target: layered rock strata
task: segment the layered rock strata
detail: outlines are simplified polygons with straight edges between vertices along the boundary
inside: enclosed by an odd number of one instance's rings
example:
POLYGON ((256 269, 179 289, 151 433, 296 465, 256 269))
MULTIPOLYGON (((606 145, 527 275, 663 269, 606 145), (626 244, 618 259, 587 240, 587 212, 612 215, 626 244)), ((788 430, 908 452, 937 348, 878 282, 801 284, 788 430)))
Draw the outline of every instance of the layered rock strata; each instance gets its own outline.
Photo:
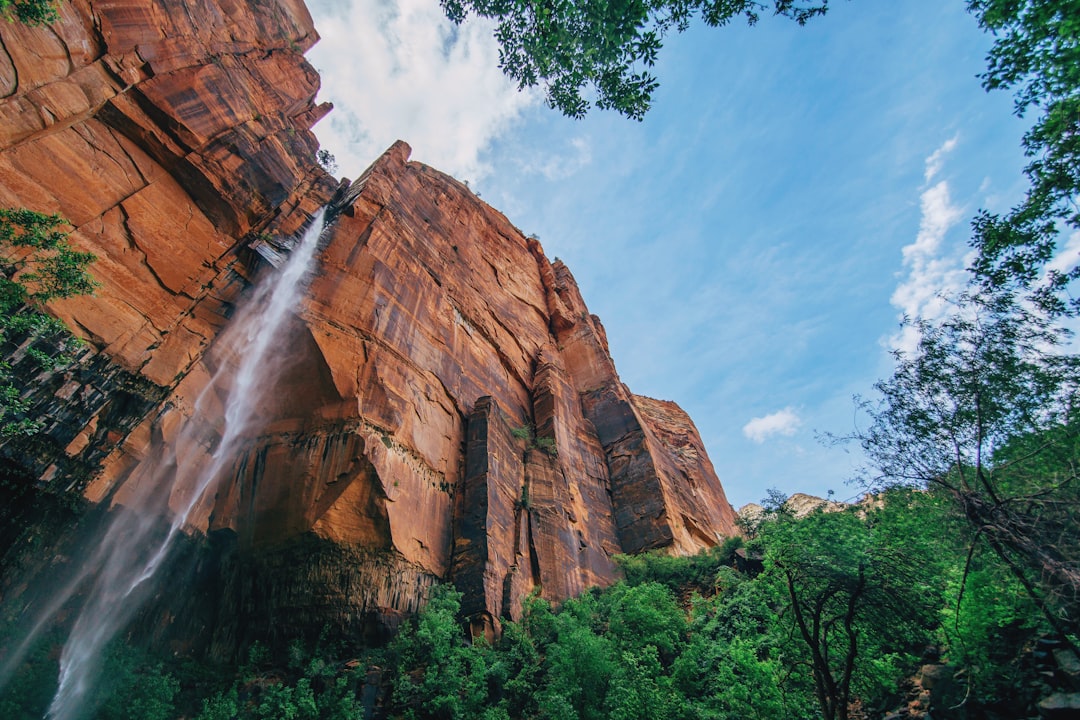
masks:
MULTIPOLYGON (((281 553, 295 559, 281 565, 281 573, 319 587, 323 555, 294 557, 291 548, 300 538, 313 536, 365 552, 340 573, 359 579, 374 563, 409 578, 416 591, 402 590, 389 607, 406 612, 418 607, 425 585, 414 578, 454 578, 478 632, 494 631, 501 617, 516 617, 527 592, 558 600, 616 579, 612 555, 661 547, 684 554, 713 544, 734 531, 734 517, 692 422, 676 405, 632 395, 618 379, 599 319, 589 314, 569 271, 456 180, 408 159, 409 147, 398 142, 347 192, 342 213, 324 238, 325 247, 293 340, 291 370, 271 394, 297 402, 267 404, 264 434, 252 443, 232 482, 222 488, 212 509, 212 530, 230 529, 263 559, 281 553)), ((358 614, 387 611, 377 586, 355 580, 351 601, 327 586, 334 605, 358 614)))
MULTIPOLYGON (((62 4, 62 21, 44 30, 4 25, 0 70, 0 204, 62 213, 75 225, 74 243, 97 254, 97 296, 60 301, 52 308, 90 344, 82 364, 52 377, 24 378, 47 429, 31 442, 7 442, 1 449, 6 467, 52 493, 79 492, 92 501, 124 504, 139 484, 169 477, 154 461, 167 457, 209 376, 235 359, 215 342, 261 261, 244 247, 293 232, 334 195, 336 219, 325 233, 308 296, 280 342, 285 371, 257 400, 259 421, 239 456, 190 520, 191 531, 210 533, 230 554, 220 565, 212 642, 221 656, 270 629, 281 638, 326 627, 350 634, 377 634, 420 606, 431 583, 453 578, 477 632, 494 632, 502 618, 517 616, 523 596, 534 591, 555 601, 616 579, 613 554, 659 548, 683 554, 713 544, 734 531, 734 516, 691 420, 674 405, 634 395, 618 379, 600 320, 588 313, 571 273, 464 185, 409 158, 409 147, 398 142, 356 182, 342 188, 317 166, 310 126, 327 108, 313 103, 319 79, 301 55, 317 38, 300 0, 251 1, 75 0, 62 4)), ((201 452, 214 446, 217 427, 207 426, 201 452)), ((26 348, 6 348, 16 360, 26 348)))
MULTIPOLYGON (((49 423, 32 442, 7 442, 2 455, 57 490, 82 490, 103 461, 188 374, 221 329, 246 281, 247 268, 236 251, 242 238, 261 232, 293 232, 334 193, 336 182, 314 162, 318 143, 308 129, 330 106, 314 104, 319 78, 301 54, 318 39, 303 2, 235 3, 230 1, 72 0, 57 4, 62 18, 47 28, 0 22, 0 204, 62 214, 74 225, 73 243, 98 255, 92 271, 101 284, 95 296, 56 303, 52 309, 89 342, 92 358, 66 376, 26 377, 27 392, 33 394, 36 415, 49 423)), ((27 348, 7 348, 7 354, 19 362, 27 348)))

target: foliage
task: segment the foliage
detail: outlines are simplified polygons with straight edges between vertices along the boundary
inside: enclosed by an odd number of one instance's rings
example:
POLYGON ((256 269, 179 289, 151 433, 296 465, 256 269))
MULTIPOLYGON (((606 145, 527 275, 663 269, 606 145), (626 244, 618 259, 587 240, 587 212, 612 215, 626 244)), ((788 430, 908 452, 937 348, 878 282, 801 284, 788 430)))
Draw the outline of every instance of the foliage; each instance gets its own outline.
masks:
MULTIPOLYGON (((197 672, 120 646, 103 676, 97 720, 126 720, 130 717, 189 717, 198 720, 359 720, 365 713, 359 695, 367 667, 384 667, 380 706, 390 717, 415 720, 467 718, 486 720, 603 720, 644 717, 659 720, 770 720, 846 716, 848 704, 885 709, 897 684, 914 672, 924 645, 937 641, 949 664, 964 669, 970 685, 972 716, 1000 696, 1014 696, 1032 680, 1016 657, 1043 629, 1022 586, 986 551, 967 559, 966 522, 944 489, 930 492, 897 487, 850 511, 813 514, 801 520, 780 512, 763 523, 759 543, 765 552, 767 571, 751 577, 726 564, 736 543, 688 559, 654 554, 620 560, 629 580, 564 601, 558 608, 534 595, 525 600, 521 622, 504 621, 502 636, 492 645, 469 639, 459 615, 461 595, 451 586, 434 587, 426 607, 403 627, 384 653, 351 656, 356 662, 340 662, 341 653, 319 645, 312 654, 297 642, 278 658, 256 644, 233 678, 219 669, 197 672), (707 586, 707 595, 697 592, 699 581, 707 586)), ((6 691, 0 710, 13 719, 40 717, 53 689, 31 687, 43 676, 55 684, 55 642, 31 654, 39 665, 10 684, 38 699, 27 703, 6 691)))
POLYGON ((309 659, 301 645, 295 643, 288 649, 288 669, 285 673, 272 667, 269 653, 258 643, 248 650, 248 662, 238 669, 238 679, 224 690, 202 700, 200 710, 194 720, 360 720, 363 716, 363 708, 356 695, 357 679, 353 671, 336 663, 328 662, 317 655, 309 659))
POLYGON ((794 514, 787 501, 787 495, 776 488, 768 488, 766 497, 761 500, 761 511, 757 513, 749 512, 739 515, 736 519, 736 525, 746 538, 751 541, 756 539, 761 528, 765 523, 772 522, 782 518, 789 518, 794 514))
POLYGON ((1006 295, 965 298, 954 315, 940 322, 917 321, 922 340, 914 354, 897 354, 897 368, 891 378, 876 384, 882 399, 862 405, 872 419, 871 426, 855 435, 877 469, 876 486, 900 483, 941 488, 950 498, 971 527, 975 540, 986 543, 1029 593, 1059 632, 1075 632, 1080 602, 1080 574, 1075 569, 1080 557, 1080 543, 1070 508, 1076 504, 1080 420, 1073 411, 1077 400, 1077 358, 1057 351, 1064 336, 1045 316, 1006 295))
MULTIPOLYGON (((12 670, 10 675, 0 676, 0 717, 10 720, 40 720, 44 715, 56 691, 59 666, 55 650, 64 640, 58 629, 48 629, 29 649, 22 664, 12 670)), ((0 646, 15 647, 22 635, 5 622, 4 633, 0 637, 0 646)))
POLYGON ((537 449, 553 457, 558 455, 557 443, 553 437, 541 436, 536 435, 534 427, 531 424, 527 423, 523 425, 511 428, 511 436, 517 439, 526 441, 526 447, 529 449, 537 449))
POLYGON ((9 22, 17 21, 30 26, 38 26, 50 23, 59 19, 59 14, 56 6, 49 0, 0 0, 0 15, 6 18, 9 22))
POLYGON ((1080 230, 1080 216, 1077 203, 1080 188, 1080 0, 969 0, 968 8, 978 19, 981 27, 995 35, 995 42, 987 58, 988 70, 982 77, 986 89, 1015 89, 1015 112, 1022 116, 1034 107, 1037 117, 1023 139, 1024 152, 1031 160, 1024 171, 1031 185, 1023 201, 1004 216, 982 211, 974 221, 974 244, 979 253, 974 268, 986 286, 1030 288, 1044 307, 1059 312, 1080 312, 1080 298, 1066 299, 1063 295, 1070 282, 1080 277, 1080 267, 1073 259, 1068 266, 1054 267, 1052 262, 1060 233, 1080 230))
POLYGON ((640 120, 648 110, 658 83, 652 71, 667 32, 684 31, 696 18, 710 26, 722 26, 739 17, 754 25, 762 13, 769 11, 802 24, 826 12, 829 0, 666 0, 646 3, 639 0, 580 0, 558 3, 552 2, 512 3, 501 0, 440 0, 445 14, 458 24, 471 14, 496 22, 495 37, 500 46, 500 67, 521 89, 543 86, 548 104, 574 119, 583 117, 591 105, 640 120))
POLYGON ((689 717, 714 718, 718 720, 740 720, 744 718, 775 718, 806 717, 813 714, 808 701, 810 696, 804 683, 786 674, 783 663, 782 636, 775 636, 774 631, 781 626, 775 609, 778 599, 767 584, 748 580, 729 568, 720 573, 720 593, 710 600, 699 600, 694 606, 690 621, 690 638, 686 647, 672 665, 672 677, 676 687, 685 699, 689 717))
POLYGON ((735 551, 744 544, 741 537, 734 536, 727 539, 720 545, 692 556, 677 556, 663 550, 655 550, 633 555, 617 555, 614 559, 624 574, 627 584, 634 586, 649 582, 661 583, 674 592, 686 587, 691 587, 704 594, 713 594, 717 574, 721 568, 732 563, 735 551))
POLYGON ((971 700, 982 705, 993 704, 1016 693, 1025 686, 1026 677, 1020 664, 1024 649, 1045 627, 1037 608, 1021 584, 989 556, 980 553, 965 573, 958 567, 949 579, 947 600, 944 606, 941 631, 944 637, 950 664, 966 668, 971 700))
MULTIPOLYGON (((95 259, 93 254, 75 251, 68 242, 64 219, 57 215, 46 215, 29 210, 0 208, 0 345, 17 340, 27 344, 26 356, 38 369, 52 369, 72 361, 75 344, 63 323, 47 314, 42 307, 49 301, 92 292, 96 284, 86 269, 95 259), (44 345, 50 349, 45 351, 38 345, 44 345)), ((26 416, 29 405, 11 379, 12 366, 7 362, 0 362, 0 436, 33 434, 41 424, 26 416)))
POLYGON ((841 512, 816 512, 800 520, 781 519, 767 525, 761 533, 766 550, 766 578, 777 584, 783 598, 782 613, 797 641, 792 651, 810 671, 816 698, 824 718, 845 720, 854 697, 875 697, 902 673, 903 656, 931 640, 942 595, 926 572, 929 559, 876 523, 874 517, 851 508, 841 512))
POLYGON ((553 456, 557 456, 558 453, 555 439, 550 437, 538 437, 535 441, 535 447, 549 455, 553 456))
POLYGON ((683 611, 677 604, 671 590, 657 583, 647 583, 635 586, 617 585, 604 596, 609 635, 618 646, 630 650, 656 649, 670 665, 670 659, 676 655, 686 630, 686 621, 683 611))
POLYGON ((159 663, 148 663, 145 655, 115 643, 110 647, 101 681, 95 689, 98 698, 91 701, 90 705, 100 704, 94 715, 94 720, 172 720, 176 713, 175 701, 180 689, 179 681, 159 663))
MULTIPOLYGON (((1031 667, 1017 659, 1045 628, 1022 586, 986 549, 967 559, 967 523, 943 488, 929 492, 896 487, 848 511, 813 514, 801 520, 780 512, 763 524, 758 542, 768 562, 766 572, 750 576, 727 564, 736 541, 687 559, 652 553, 620 560, 629 580, 564 601, 558 608, 534 595, 525 600, 521 622, 504 621, 502 636, 492 645, 470 639, 459 616, 461 595, 451 585, 434 588, 425 609, 406 623, 384 652, 327 647, 325 638, 311 651, 298 641, 275 654, 256 644, 234 674, 223 668, 185 664, 114 644, 97 694, 95 720, 184 717, 199 720, 358 720, 375 705, 386 717, 422 719, 446 718, 603 720, 646 717, 661 720, 781 720, 844 715, 841 686, 847 673, 848 702, 872 713, 897 706, 893 690, 920 665, 923 647, 936 641, 948 664, 963 669, 970 687, 970 718, 1000 698, 1022 696, 1032 684, 1031 667), (837 689, 828 711, 822 708, 819 688, 826 672, 837 689), (368 668, 378 668, 383 687, 365 684, 368 668), (815 651, 826 663, 815 667, 815 651)), ((0 715, 17 719, 40 718, 55 688, 57 647, 62 637, 53 635, 30 653, 32 663, 0 693, 0 715)))
POLYGON ((440 585, 433 588, 427 604, 417 618, 415 625, 407 625, 396 637, 390 647, 397 679, 392 696, 392 706, 401 710, 404 718, 445 718, 452 720, 482 717, 487 698, 488 649, 476 644, 466 645, 458 618, 461 594, 449 585, 440 585))
POLYGON ((640 718, 652 718, 656 720, 674 720, 679 714, 680 697, 675 692, 671 678, 663 672, 657 648, 651 645, 647 645, 639 650, 625 650, 618 655, 605 702, 606 717, 612 720, 636 720, 640 718))
MULTIPOLYGON (((89 695, 84 708, 87 717, 93 720, 173 720, 176 716, 176 702, 180 687, 179 680, 160 660, 139 649, 120 643, 113 643, 106 650, 103 660, 104 665, 100 681, 89 695)), ((31 648, 25 660, 0 688, 0 716, 8 720, 39 720, 44 716, 57 689, 59 650, 65 640, 62 628, 49 628, 31 648)), ((7 628, 0 636, 0 646, 13 639, 12 628, 7 628)))
POLYGON ((912 321, 921 339, 914 353, 894 352, 897 363, 893 376, 874 385, 882 397, 877 403, 860 403, 873 421, 868 430, 856 436, 879 470, 875 482, 884 485, 899 483, 938 484, 952 490, 970 492, 980 489, 994 494, 987 473, 992 472, 991 453, 1013 437, 1053 426, 1066 416, 1074 391, 1068 358, 1048 355, 1043 349, 1059 344, 1062 338, 1044 318, 1007 299, 997 302, 971 297, 960 302, 954 314, 940 322, 912 321))
POLYGON ((338 171, 338 165, 335 156, 328 150, 324 148, 318 150, 316 154, 316 159, 319 165, 328 173, 332 174, 338 171))

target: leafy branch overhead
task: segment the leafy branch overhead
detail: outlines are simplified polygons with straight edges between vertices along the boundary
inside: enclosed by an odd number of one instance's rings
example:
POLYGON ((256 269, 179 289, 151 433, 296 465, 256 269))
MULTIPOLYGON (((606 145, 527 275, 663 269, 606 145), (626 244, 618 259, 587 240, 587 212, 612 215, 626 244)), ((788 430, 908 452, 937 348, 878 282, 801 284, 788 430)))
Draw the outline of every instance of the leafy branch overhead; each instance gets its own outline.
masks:
POLYGON ((995 43, 987 58, 987 71, 982 77, 985 89, 1014 89, 1016 115, 1023 116, 1033 110, 1036 116, 1022 143, 1030 162, 1025 169, 1030 185, 1026 197, 1007 214, 981 212, 974 222, 974 245, 979 253, 973 268, 985 287, 998 288, 1012 285, 1032 292, 1042 306, 1055 312, 1080 313, 1080 298, 1069 297, 1069 285, 1080 277, 1080 266, 1075 261, 1057 262, 1059 234, 1080 232, 1080 41, 1080 0, 969 0, 968 8, 978 19, 981 27, 995 35, 995 43))
POLYGON ((710 26, 722 26, 741 16, 752 26, 767 11, 802 24, 826 12, 829 0, 774 0, 770 3, 748 0, 440 0, 447 17, 458 24, 471 14, 496 21, 495 36, 500 46, 500 66, 507 75, 518 83, 519 89, 543 86, 548 104, 574 119, 583 117, 592 104, 601 109, 611 109, 639 121, 649 109, 658 83, 652 72, 665 37, 671 31, 683 32, 696 18, 710 26))

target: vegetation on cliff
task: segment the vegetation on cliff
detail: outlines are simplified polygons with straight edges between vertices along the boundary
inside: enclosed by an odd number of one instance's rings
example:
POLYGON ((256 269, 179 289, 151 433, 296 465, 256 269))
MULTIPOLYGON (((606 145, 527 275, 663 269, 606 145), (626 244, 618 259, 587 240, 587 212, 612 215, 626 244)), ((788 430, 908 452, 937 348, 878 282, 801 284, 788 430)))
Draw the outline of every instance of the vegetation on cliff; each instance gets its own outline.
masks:
POLYGON ((0 0, 0 15, 10 21, 16 20, 30 26, 43 25, 55 21, 59 16, 57 8, 50 0, 0 0))
MULTIPOLYGON (((25 346, 25 358, 36 369, 49 370, 70 362, 77 343, 63 323, 45 312, 43 305, 51 300, 92 292, 96 285, 87 268, 95 259, 92 253, 78 252, 70 246, 64 228, 66 221, 58 215, 48 215, 21 208, 0 208, 0 346, 15 341, 25 346)), ((11 355, 0 363, 0 436, 31 434, 37 430, 41 421, 27 416, 28 404, 22 396, 24 388, 13 385, 11 355)))

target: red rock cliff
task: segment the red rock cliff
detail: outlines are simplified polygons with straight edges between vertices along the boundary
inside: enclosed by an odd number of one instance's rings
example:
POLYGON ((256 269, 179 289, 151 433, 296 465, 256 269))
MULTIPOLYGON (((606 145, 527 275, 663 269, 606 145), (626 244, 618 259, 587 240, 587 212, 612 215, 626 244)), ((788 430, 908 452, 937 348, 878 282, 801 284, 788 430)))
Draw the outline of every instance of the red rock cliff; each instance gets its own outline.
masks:
MULTIPOLYGON (((290 351, 289 369, 261 401, 262 426, 195 520, 193 529, 236 535, 238 560, 227 567, 217 641, 227 648, 257 623, 283 635, 328 624, 353 633, 416 609, 431 582, 450 577, 465 592, 465 609, 481 632, 518 613, 522 596, 535 589, 556 600, 615 579, 612 554, 658 548, 691 553, 733 532, 734 516, 691 420, 675 405, 630 394, 617 376, 599 319, 589 314, 569 270, 454 179, 408 159, 409 147, 398 142, 337 200, 339 214, 327 233, 316 277, 282 348, 290 351)), ((76 243, 100 256, 94 271, 103 285, 96 297, 59 302, 54 310, 89 340, 93 352, 64 376, 36 380, 38 409, 51 422, 41 439, 3 447, 4 457, 51 491, 78 491, 95 501, 123 502, 135 467, 167 447, 213 367, 230 360, 214 353, 213 342, 258 260, 241 249, 257 232, 290 233, 334 193, 336 183, 317 167, 311 125, 326 109, 312 104, 319 79, 300 54, 317 38, 300 0, 263 3, 202 0, 73 1, 51 29, 4 25, 0 70, 0 203, 62 213, 74 223, 76 243)))
POLYGON ((733 514, 691 421, 676 405, 632 395, 617 377, 599 320, 588 313, 569 271, 456 180, 408 159, 408 146, 398 142, 349 190, 344 211, 330 230, 293 348, 298 352, 289 376, 273 392, 279 398, 304 398, 303 404, 282 403, 267 419, 266 432, 252 445, 233 483, 222 489, 213 510, 213 528, 231 527, 259 558, 261 581, 275 588, 292 585, 287 607, 268 608, 277 617, 300 617, 320 598, 333 597, 335 606, 353 613, 414 609, 426 584, 415 579, 452 577, 465 594, 465 608, 481 629, 518 614, 522 597, 534 589, 557 600, 615 580, 614 554, 662 547, 685 554, 714 544, 733 531, 733 514), (304 568, 329 563, 317 546, 336 556, 345 547, 358 555, 322 585, 304 568), (387 567, 411 577, 411 587, 365 583, 387 567), (293 548, 302 537, 309 554, 299 558, 293 548), (290 557, 268 569, 268 557, 290 557))
POLYGON ((46 28, 0 22, 0 204, 63 214, 74 226, 73 243, 99 256, 92 272, 102 284, 95 297, 57 303, 53 309, 99 352, 67 376, 27 382, 37 389, 37 413, 51 423, 37 440, 2 452, 57 489, 81 489, 139 421, 185 379, 218 332, 245 283, 246 266, 237 251, 242 237, 262 231, 292 232, 333 193, 336 183, 313 160, 318 144, 308 127, 330 108, 313 104, 319 78, 301 54, 318 39, 305 6, 298 0, 240 3, 229 0, 108 0, 101 2, 71 0, 59 4, 61 20, 46 28))

